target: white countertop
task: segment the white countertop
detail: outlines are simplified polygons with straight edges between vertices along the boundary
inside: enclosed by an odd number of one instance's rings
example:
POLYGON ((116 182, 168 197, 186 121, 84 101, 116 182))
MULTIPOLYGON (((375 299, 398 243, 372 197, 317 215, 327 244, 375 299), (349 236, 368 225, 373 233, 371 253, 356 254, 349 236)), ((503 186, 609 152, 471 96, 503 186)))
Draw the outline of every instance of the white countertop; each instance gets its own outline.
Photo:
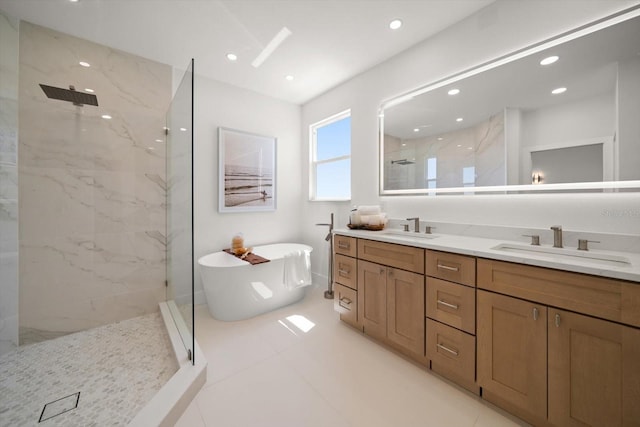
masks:
POLYGON ((640 286, 640 253, 610 251, 591 249, 587 252, 579 251, 570 248, 562 249, 551 248, 548 244, 537 247, 532 247, 534 251, 538 249, 547 250, 551 253, 539 253, 527 251, 527 245, 520 242, 459 235, 433 233, 429 238, 412 236, 412 232, 401 232, 395 229, 387 229, 379 231, 340 229, 334 229, 334 234, 398 244, 498 260, 606 277, 637 282, 640 286), (599 256, 612 259, 621 258, 629 263, 597 259, 599 256), (496 248, 505 244, 514 246, 516 250, 496 248), (596 259, 583 258, 579 256, 592 256, 596 259))

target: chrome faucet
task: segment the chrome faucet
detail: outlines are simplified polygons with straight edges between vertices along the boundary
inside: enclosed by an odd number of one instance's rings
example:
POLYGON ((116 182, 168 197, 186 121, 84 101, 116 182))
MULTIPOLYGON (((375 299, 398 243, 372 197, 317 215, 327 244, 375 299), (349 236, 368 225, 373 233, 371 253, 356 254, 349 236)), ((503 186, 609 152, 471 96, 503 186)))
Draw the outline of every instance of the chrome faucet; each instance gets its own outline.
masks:
POLYGON ((563 247, 562 228, 560 225, 556 225, 549 228, 554 231, 554 242, 553 247, 559 248, 563 247))
POLYGON ((420 232, 419 217, 415 217, 411 218, 407 218, 406 220, 409 221, 413 220, 414 222, 414 232, 418 233, 420 232))

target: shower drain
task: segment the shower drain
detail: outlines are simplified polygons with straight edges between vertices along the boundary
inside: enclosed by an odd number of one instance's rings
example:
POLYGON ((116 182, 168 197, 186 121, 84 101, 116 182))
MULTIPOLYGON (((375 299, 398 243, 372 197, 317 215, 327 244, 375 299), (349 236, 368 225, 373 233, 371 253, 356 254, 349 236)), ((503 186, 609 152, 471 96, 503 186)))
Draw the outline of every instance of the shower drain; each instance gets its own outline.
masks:
POLYGON ((64 397, 48 403, 44 405, 40 418, 38 422, 42 422, 49 419, 74 409, 78 407, 77 406, 79 401, 80 392, 78 392, 65 397, 64 397))

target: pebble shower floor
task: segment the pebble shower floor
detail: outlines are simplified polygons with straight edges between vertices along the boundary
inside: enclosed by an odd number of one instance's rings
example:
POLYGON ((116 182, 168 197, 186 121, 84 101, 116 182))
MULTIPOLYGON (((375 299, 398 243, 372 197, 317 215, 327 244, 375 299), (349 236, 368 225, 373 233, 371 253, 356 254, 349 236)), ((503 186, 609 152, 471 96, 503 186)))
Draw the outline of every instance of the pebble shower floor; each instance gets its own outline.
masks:
POLYGON ((125 426, 170 378, 178 369, 161 315, 157 312, 152 314, 68 335, 41 343, 23 346, 14 352, 0 356, 0 426, 125 426), (43 412, 44 405, 78 393, 77 407, 69 406, 61 410, 71 409, 58 415, 51 415, 50 410, 43 412))

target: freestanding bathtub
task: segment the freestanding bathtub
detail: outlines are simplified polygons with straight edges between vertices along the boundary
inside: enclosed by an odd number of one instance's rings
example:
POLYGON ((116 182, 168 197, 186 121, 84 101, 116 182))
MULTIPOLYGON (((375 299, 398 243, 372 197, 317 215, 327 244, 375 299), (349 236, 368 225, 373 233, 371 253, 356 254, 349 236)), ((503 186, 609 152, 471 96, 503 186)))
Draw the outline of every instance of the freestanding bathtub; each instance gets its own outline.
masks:
POLYGON ((305 294, 305 287, 298 287, 290 290, 283 284, 284 259, 287 254, 298 251, 312 251, 312 247, 307 245, 294 243, 279 243, 254 247, 252 252, 270 260, 265 263, 252 265, 229 254, 221 251, 206 255, 198 259, 204 291, 210 314, 216 319, 226 321, 235 321, 249 318, 301 300, 305 294))

